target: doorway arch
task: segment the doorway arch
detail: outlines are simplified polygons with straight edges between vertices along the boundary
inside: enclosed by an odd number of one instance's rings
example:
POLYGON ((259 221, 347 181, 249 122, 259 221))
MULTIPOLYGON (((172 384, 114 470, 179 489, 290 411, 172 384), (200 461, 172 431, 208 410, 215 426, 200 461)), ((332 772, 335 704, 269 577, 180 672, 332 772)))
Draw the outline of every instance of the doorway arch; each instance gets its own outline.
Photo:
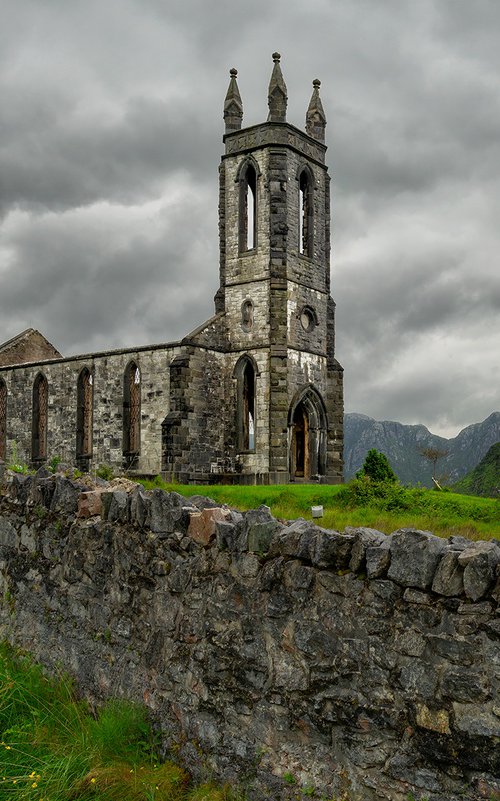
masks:
POLYGON ((295 481, 301 481, 316 480, 326 472, 327 418, 325 406, 321 396, 314 386, 310 385, 297 393, 290 407, 288 419, 289 439, 289 462, 290 480, 295 481))

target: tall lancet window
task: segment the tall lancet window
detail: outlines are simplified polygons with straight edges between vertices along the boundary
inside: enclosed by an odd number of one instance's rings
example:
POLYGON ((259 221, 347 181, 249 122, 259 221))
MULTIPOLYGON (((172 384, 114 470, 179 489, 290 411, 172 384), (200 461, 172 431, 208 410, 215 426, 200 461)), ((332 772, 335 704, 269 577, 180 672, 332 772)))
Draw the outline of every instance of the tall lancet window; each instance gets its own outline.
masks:
POLYGON ((6 441, 7 419, 7 388, 5 382, 0 378, 0 459, 4 461, 6 460, 6 441))
POLYGON ((93 431, 93 377, 91 372, 86 367, 79 373, 77 388, 77 432, 76 451, 77 459, 89 459, 92 455, 93 431))
POLYGON ((33 387, 32 416, 32 459, 34 462, 46 460, 47 456, 48 409, 48 384, 47 380, 43 374, 39 373, 36 378, 33 387))
POLYGON ((237 380, 237 424, 238 446, 239 451, 255 451, 256 413, 256 369, 255 364, 250 357, 245 355, 237 363, 234 374, 237 380))
POLYGON ((133 465, 140 453, 140 427, 141 405, 141 376, 140 371, 136 363, 132 360, 126 368, 124 376, 123 417, 123 454, 128 466, 133 465))
POLYGON ((257 245, 257 173, 253 163, 248 162, 244 167, 239 176, 240 188, 239 219, 239 252, 245 252, 256 249, 257 245))
POLYGON ((313 179, 308 169, 304 169, 300 174, 299 179, 299 253, 308 257, 313 257, 313 232, 314 228, 313 211, 313 179))

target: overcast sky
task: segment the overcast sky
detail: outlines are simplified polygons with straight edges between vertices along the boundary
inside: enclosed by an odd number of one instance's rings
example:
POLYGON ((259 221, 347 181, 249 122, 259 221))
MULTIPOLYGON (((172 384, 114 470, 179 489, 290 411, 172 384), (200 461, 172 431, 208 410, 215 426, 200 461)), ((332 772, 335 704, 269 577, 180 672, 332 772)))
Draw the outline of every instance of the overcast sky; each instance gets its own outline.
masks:
POLYGON ((327 158, 332 178, 332 293, 337 304, 337 356, 345 369, 345 410, 408 423, 420 422, 446 437, 500 409, 500 2, 494 0, 147 0, 0 0, 0 342, 31 326, 40 330, 64 354, 178 339, 211 315, 218 281, 217 170, 222 150, 222 108, 231 66, 237 67, 246 126, 267 118, 267 91, 274 49, 280 51, 289 96, 288 121, 302 128, 314 78, 319 77, 327 120, 327 158))

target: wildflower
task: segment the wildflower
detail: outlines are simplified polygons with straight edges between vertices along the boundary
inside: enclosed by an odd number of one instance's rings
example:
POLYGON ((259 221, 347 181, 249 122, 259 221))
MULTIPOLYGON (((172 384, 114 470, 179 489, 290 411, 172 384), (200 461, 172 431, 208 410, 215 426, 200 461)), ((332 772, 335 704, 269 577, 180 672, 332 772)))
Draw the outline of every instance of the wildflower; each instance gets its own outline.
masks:
POLYGON ((38 786, 36 781, 34 782, 33 782, 31 786, 32 788, 36 788, 38 786))
POLYGON ((95 784, 96 782, 96 780, 93 776, 90 781, 91 784, 95 784))
POLYGON ((35 776, 35 771, 32 771, 32 772, 29 776, 30 779, 33 779, 35 776))

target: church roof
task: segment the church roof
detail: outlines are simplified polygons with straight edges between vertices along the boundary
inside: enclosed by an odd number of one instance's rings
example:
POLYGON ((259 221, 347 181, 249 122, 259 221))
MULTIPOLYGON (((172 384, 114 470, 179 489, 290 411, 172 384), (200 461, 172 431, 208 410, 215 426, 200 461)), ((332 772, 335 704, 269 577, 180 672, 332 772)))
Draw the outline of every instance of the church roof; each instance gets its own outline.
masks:
POLYGON ((3 366, 56 359, 62 357, 61 353, 38 331, 32 328, 28 328, 0 345, 0 366, 3 366))

